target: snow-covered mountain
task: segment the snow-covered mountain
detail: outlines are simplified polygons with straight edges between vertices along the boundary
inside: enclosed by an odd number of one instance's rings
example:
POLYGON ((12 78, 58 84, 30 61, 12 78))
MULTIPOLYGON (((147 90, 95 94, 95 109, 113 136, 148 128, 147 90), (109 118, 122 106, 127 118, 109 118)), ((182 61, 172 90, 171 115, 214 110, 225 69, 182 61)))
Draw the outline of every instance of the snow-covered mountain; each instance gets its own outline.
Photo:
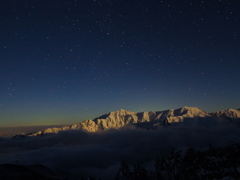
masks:
POLYGON ((58 133, 59 131, 72 130, 79 130, 77 129, 85 130, 89 132, 94 132, 101 131, 109 129, 118 129, 127 125, 135 125, 140 126, 144 125, 153 126, 164 124, 167 124, 183 122, 186 119, 195 118, 220 117, 227 118, 225 117, 234 118, 240 118, 240 110, 229 109, 227 110, 221 111, 214 113, 207 113, 201 110, 196 107, 184 107, 177 109, 173 109, 162 111, 139 112, 139 113, 129 111, 121 109, 117 111, 108 113, 96 118, 92 120, 91 119, 72 125, 59 128, 47 128, 46 130, 28 134, 17 135, 17 137, 22 136, 36 136, 53 133, 58 133))
POLYGON ((220 117, 235 119, 236 119, 240 118, 240 109, 226 109, 228 110, 224 110, 213 113, 213 116, 220 117))

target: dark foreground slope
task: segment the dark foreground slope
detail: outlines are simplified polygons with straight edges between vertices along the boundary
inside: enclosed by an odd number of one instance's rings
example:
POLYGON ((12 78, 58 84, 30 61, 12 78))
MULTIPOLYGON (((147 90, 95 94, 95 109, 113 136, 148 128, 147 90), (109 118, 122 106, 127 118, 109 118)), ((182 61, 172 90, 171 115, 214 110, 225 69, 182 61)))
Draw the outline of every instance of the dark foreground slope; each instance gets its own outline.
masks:
POLYGON ((224 147, 219 148, 215 148, 210 145, 208 150, 202 151, 196 150, 192 148, 187 149, 185 152, 177 151, 173 150, 167 157, 156 157, 153 161, 154 170, 146 170, 142 164, 137 161, 133 164, 129 165, 127 161, 123 161, 116 175, 116 180, 121 180, 125 179, 132 180, 150 179, 159 180, 203 180, 222 179, 227 180, 240 179, 240 143, 231 143, 224 147))
POLYGON ((28 166, 13 164, 3 164, 1 165, 0 166, 0 179, 3 180, 63 180, 64 178, 64 176, 42 165, 32 165, 28 166))

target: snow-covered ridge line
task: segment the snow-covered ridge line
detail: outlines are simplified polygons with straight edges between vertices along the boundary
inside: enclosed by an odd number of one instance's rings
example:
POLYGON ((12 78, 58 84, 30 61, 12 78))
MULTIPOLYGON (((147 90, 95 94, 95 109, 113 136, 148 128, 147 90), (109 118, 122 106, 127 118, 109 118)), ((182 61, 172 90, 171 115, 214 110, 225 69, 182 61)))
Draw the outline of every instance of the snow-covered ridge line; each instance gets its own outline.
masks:
POLYGON ((117 111, 108 113, 96 118, 92 120, 91 119, 72 125, 59 128, 48 128, 43 131, 38 131, 38 132, 25 135, 16 135, 19 136, 38 136, 46 134, 54 133, 58 133, 59 131, 72 130, 79 130, 77 129, 85 130, 89 132, 96 132, 105 130, 110 129, 118 129, 127 125, 133 124, 150 123, 152 126, 160 124, 166 124, 183 122, 185 118, 193 118, 197 117, 201 118, 212 117, 233 118, 235 119, 240 118, 240 110, 230 109, 225 110, 213 113, 207 113, 201 110, 196 107, 184 107, 177 109, 173 109, 162 111, 138 112, 133 112, 121 109, 117 111))
POLYGON ((213 113, 214 116, 219 117, 236 118, 234 119, 240 118, 240 109, 226 109, 228 110, 224 110, 213 113))

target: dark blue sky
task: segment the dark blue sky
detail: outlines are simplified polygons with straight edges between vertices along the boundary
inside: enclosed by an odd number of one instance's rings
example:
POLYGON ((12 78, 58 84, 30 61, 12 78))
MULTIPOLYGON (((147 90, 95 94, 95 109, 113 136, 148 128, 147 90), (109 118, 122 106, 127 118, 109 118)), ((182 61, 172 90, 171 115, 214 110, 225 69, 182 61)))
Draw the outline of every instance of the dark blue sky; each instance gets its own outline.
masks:
POLYGON ((236 0, 210 0, 206 1, 160 0, 51 0, 1 0, 0 6, 0 126, 74 123, 89 118, 93 118, 107 112, 117 110, 121 108, 133 111, 163 110, 185 106, 195 106, 206 111, 215 111, 230 108, 240 108, 240 2, 236 0))

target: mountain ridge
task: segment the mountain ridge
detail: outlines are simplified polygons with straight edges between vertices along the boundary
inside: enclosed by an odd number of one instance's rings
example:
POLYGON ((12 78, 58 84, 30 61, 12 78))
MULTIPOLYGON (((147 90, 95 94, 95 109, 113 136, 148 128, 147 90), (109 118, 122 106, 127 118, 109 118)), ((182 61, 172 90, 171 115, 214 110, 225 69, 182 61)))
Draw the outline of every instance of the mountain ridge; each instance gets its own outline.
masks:
POLYGON ((90 119, 72 125, 59 128, 48 128, 44 130, 33 133, 25 134, 21 134, 14 137, 34 136, 38 136, 46 134, 54 134, 60 131, 73 130, 84 130, 88 132, 97 132, 106 130, 111 129, 118 129, 123 127, 127 125, 135 125, 147 123, 153 126, 165 124, 178 123, 183 122, 187 118, 205 118, 209 117, 216 118, 221 118, 236 119, 240 118, 240 110, 233 109, 229 109, 216 112, 212 113, 208 113, 203 111, 196 107, 191 107, 186 106, 176 109, 172 109, 161 111, 138 112, 134 112, 122 109, 104 114, 92 120, 90 119))

